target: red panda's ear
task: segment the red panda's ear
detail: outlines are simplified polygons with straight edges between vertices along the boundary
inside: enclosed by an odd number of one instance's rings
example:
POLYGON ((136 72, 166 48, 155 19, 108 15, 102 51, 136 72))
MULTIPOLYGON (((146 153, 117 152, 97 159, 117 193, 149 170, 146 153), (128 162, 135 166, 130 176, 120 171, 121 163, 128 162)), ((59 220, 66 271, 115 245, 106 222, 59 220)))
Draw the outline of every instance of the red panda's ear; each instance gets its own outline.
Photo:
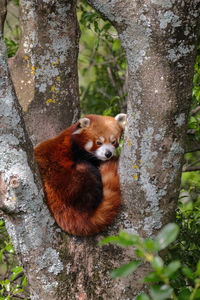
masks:
POLYGON ((76 134, 80 134, 83 130, 83 129, 88 127, 90 124, 90 119, 86 118, 81 118, 80 120, 79 118, 77 129, 72 133, 73 135, 76 134))
POLYGON ((85 128, 89 126, 90 124, 90 119, 86 118, 83 118, 79 119, 80 128, 85 128))
POLYGON ((124 130, 125 126, 127 122, 127 115, 123 113, 121 113, 115 116, 115 120, 116 120, 118 125, 124 130))

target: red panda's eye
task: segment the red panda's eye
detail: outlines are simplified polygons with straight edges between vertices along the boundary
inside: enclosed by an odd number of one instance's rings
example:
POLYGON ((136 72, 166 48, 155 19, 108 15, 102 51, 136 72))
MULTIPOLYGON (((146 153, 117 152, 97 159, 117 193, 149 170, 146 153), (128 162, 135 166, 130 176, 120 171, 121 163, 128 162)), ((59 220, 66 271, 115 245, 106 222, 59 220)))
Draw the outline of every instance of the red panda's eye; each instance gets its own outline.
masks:
POLYGON ((114 144, 115 146, 116 141, 115 140, 111 142, 113 146, 114 144))
POLYGON ((102 142, 100 141, 95 142, 98 144, 96 145, 100 145, 98 146, 102 145, 102 142))

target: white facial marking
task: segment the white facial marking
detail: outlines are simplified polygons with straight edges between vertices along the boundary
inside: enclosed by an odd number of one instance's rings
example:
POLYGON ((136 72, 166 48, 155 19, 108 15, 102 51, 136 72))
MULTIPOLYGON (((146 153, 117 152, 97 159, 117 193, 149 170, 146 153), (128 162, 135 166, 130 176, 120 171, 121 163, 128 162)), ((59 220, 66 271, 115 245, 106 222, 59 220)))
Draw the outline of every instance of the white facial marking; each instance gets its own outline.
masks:
POLYGON ((111 142, 115 140, 114 136, 112 135, 111 134, 110 139, 111 142))
POLYGON ((90 151, 93 145, 93 142, 91 140, 87 142, 84 147, 86 151, 90 151))
POLYGON ((99 139, 102 143, 105 141, 104 137, 100 136, 99 139))
POLYGON ((98 159, 104 161, 108 160, 113 156, 115 149, 115 147, 113 145, 109 144, 105 144, 103 145, 96 150, 95 155, 98 159), (108 157, 105 155, 109 153, 110 151, 110 156, 108 157))

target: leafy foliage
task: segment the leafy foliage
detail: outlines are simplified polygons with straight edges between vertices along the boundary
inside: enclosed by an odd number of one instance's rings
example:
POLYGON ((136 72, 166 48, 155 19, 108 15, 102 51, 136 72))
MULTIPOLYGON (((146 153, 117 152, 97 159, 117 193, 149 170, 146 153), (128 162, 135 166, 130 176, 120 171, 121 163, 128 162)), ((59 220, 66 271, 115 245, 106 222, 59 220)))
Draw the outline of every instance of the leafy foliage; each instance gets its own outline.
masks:
POLYGON ((82 34, 80 42, 79 67, 80 87, 80 98, 82 110, 83 113, 92 113, 108 115, 115 115, 121 111, 125 111, 126 106, 125 99, 127 93, 126 88, 126 63, 125 54, 121 47, 119 39, 116 31, 108 21, 103 21, 99 15, 91 8, 87 5, 85 1, 81 1, 79 4, 79 17, 82 34))
POLYGON ((19 44, 20 43, 18 43, 13 40, 9 39, 5 37, 4 40, 5 43, 7 48, 7 54, 9 58, 14 56, 17 50, 18 50, 19 44))
POLYGON ((5 33, 4 41, 6 45, 7 49, 7 53, 9 58, 14 56, 15 55, 17 50, 18 50, 20 38, 20 33, 19 18, 18 20, 19 12, 18 14, 19 9, 18 8, 19 4, 19 0, 11 0, 13 1, 8 1, 7 10, 8 10, 7 15, 6 21, 4 25, 4 29, 5 33))
POLYGON ((194 69, 193 88, 193 94, 191 106, 191 111, 188 125, 190 130, 191 130, 191 133, 195 134, 195 136, 199 143, 200 143, 200 110, 197 110, 197 113, 194 113, 196 108, 199 107, 200 103, 200 32, 199 34, 198 41, 197 54, 194 69))
MULTIPOLYGON (((18 266, 18 264, 13 246, 9 237, 7 234, 3 220, 0 220, 0 276, 0 300, 19 299, 21 294, 25 295, 25 289, 27 285, 27 282, 25 277, 21 266, 18 266)), ((28 299, 27 297, 23 297, 23 299, 28 299)))
POLYGON ((191 108, 195 108, 196 104, 200 104, 200 33, 198 39, 197 55, 194 68, 194 73, 193 86, 194 84, 193 91, 193 99, 194 101, 192 105, 195 106, 191 108))
POLYGON ((166 260, 169 262, 173 259, 181 261, 183 268, 183 272, 187 271, 189 267, 190 273, 192 273, 191 280, 189 280, 185 275, 184 277, 182 273, 178 273, 177 276, 172 279, 171 284, 175 290, 175 291, 180 290, 185 286, 188 286, 188 284, 192 284, 193 282, 196 266, 198 263, 200 256, 200 243, 199 239, 200 231, 200 210, 198 205, 193 204, 193 207, 188 206, 188 203, 183 204, 181 201, 177 210, 177 214, 176 221, 180 229, 180 233, 178 237, 174 243, 170 246, 166 260))
POLYGON ((198 262, 194 272, 187 266, 182 266, 179 260, 174 260, 168 264, 165 264, 163 260, 158 253, 175 241, 179 231, 178 224, 170 223, 164 227, 158 235, 153 239, 148 238, 144 239, 139 236, 130 234, 126 232, 121 231, 118 236, 107 237, 100 242, 100 245, 104 245, 110 243, 124 247, 133 246, 135 251, 135 254, 138 259, 122 266, 119 268, 112 271, 110 275, 114 278, 128 275, 136 270, 141 263, 147 262, 152 266, 152 271, 143 278, 143 282, 152 284, 149 291, 149 295, 144 293, 135 298, 138 300, 162 300, 166 299, 183 300, 185 299, 190 300, 199 299, 200 295, 200 259, 198 262), (173 286, 173 280, 177 277, 178 271, 181 269, 182 276, 187 284, 175 289, 173 286))

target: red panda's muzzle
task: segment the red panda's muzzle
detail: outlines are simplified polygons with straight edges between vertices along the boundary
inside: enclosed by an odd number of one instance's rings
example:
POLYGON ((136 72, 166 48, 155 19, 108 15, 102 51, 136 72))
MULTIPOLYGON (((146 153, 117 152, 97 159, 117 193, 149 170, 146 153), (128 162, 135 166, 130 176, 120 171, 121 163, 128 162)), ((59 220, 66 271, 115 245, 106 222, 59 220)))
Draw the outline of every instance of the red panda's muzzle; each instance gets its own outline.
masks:
POLYGON ((109 144, 103 144, 102 146, 98 148, 95 152, 95 156, 100 160, 104 161, 108 160, 113 156, 115 151, 115 147, 113 145, 109 144))

